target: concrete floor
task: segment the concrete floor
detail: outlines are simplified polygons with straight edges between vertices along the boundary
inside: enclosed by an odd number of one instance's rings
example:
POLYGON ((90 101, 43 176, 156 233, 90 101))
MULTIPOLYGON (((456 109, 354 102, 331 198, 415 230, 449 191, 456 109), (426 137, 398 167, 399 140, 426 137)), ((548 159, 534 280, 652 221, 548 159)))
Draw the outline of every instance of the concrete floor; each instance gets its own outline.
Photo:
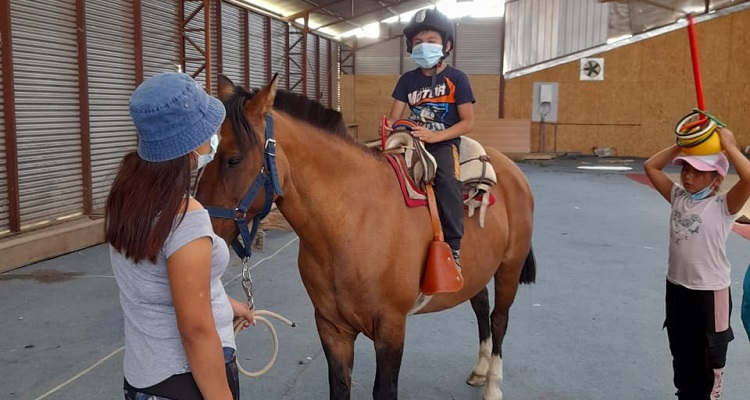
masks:
MULTIPOLYGON (((671 382, 671 364, 666 334, 662 329, 669 205, 653 190, 627 177, 626 173, 640 173, 641 161, 610 163, 588 157, 569 157, 548 161, 527 161, 519 164, 528 177, 536 195, 534 246, 538 267, 537 284, 521 287, 513 307, 504 349, 504 392, 506 400, 534 400, 671 399, 674 391, 671 382), (583 171, 578 165, 629 165, 635 170, 624 172, 583 171)), ((123 340, 121 311, 105 245, 99 245, 0 275, 0 399, 57 399, 98 400, 121 399, 123 340)), ((251 261, 256 289, 256 306, 283 314, 297 323, 296 329, 277 324, 281 345, 278 361, 268 374, 258 379, 241 378, 242 399, 328 399, 326 364, 314 325, 312 307, 302 286, 296 266, 297 239, 293 232, 269 231, 264 252, 256 252, 251 261)), ((408 320, 407 339, 400 379, 400 399, 481 399, 481 390, 463 383, 475 360, 477 349, 476 324, 468 302, 447 312, 412 317, 408 320)), ((739 319, 741 281, 750 257, 750 246, 737 234, 730 235, 727 254, 732 264, 733 318, 736 340, 730 344, 723 400, 745 400, 750 389, 747 373, 750 362, 750 344, 739 319)), ((272 347, 266 328, 257 326, 237 337, 241 363, 250 370, 264 365, 272 347)), ((369 399, 374 376, 374 352, 368 339, 357 340, 352 399, 369 399)), ((225 277, 228 292, 241 299, 243 295, 237 277, 241 270, 235 258, 225 277)))

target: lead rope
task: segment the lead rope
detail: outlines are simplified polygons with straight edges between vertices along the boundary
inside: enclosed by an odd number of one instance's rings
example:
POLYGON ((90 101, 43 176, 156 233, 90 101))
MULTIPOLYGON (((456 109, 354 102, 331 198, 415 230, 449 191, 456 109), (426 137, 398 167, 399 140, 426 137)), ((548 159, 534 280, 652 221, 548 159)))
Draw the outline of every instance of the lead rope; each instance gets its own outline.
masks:
MULTIPOLYGON (((273 346, 272 354, 269 360, 263 368, 254 372, 246 371, 240 364, 239 357, 236 357, 236 364, 239 372, 244 375, 252 378, 261 376, 270 370, 274 364, 278 354, 279 344, 278 335, 274 326, 267 317, 274 318, 292 327, 297 327, 294 322, 274 312, 266 310, 255 310, 253 295, 253 284, 248 263, 249 259, 246 257, 243 261, 242 278, 242 286, 247 298, 248 305, 254 316, 257 322, 262 322, 267 326, 272 336, 273 346)), ((236 337, 241 330, 246 320, 241 317, 234 322, 234 333, 236 337)))

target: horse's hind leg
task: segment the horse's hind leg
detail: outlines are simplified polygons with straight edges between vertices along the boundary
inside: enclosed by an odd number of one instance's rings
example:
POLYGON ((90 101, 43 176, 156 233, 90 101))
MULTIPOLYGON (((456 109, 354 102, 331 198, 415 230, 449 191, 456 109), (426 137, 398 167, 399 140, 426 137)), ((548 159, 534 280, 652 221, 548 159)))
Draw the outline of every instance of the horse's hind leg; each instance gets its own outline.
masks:
POLYGON ((376 373, 373 391, 373 400, 396 400, 398 393, 398 380, 403 353, 403 349, 405 332, 405 314, 391 318, 385 318, 381 319, 376 323, 375 334, 373 338, 376 355, 376 373))
POLYGON ((316 323, 321 341, 328 365, 328 376, 329 382, 330 400, 350 400, 351 391, 351 375, 353 367, 354 347, 354 342, 358 333, 345 328, 326 319, 319 314, 318 310, 315 311, 316 323))
POLYGON ((483 396, 483 400, 503 400, 503 395, 501 389, 503 376, 502 345, 508 326, 509 310, 515 298, 517 292, 522 264, 520 265, 511 265, 503 263, 495 274, 495 305, 491 315, 492 349, 487 376, 487 380, 483 396))
POLYGON ((490 327, 488 289, 485 287, 471 299, 471 305, 476 315, 479 334, 479 352, 477 361, 469 377, 467 378, 466 383, 473 386, 481 386, 485 383, 491 355, 492 345, 490 341, 491 334, 490 327))

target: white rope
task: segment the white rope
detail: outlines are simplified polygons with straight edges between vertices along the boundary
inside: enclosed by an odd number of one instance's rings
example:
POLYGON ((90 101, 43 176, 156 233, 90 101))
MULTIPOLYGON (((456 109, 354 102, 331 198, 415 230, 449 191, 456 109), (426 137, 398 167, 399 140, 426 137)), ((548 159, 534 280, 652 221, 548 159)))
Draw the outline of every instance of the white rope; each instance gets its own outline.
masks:
MULTIPOLYGON (((236 357, 236 362, 239 372, 244 375, 252 378, 261 376, 269 371, 275 362, 278 354, 279 344, 278 336, 274 326, 266 316, 278 319, 291 327, 297 326, 294 322, 276 313, 266 310, 256 310, 252 312, 257 322, 262 322, 267 326, 272 336, 273 344, 272 354, 269 360, 263 368, 255 372, 251 372, 244 369, 239 362, 239 357, 236 357)), ((246 320, 241 318, 234 323, 234 329, 235 337, 241 331, 246 320)))

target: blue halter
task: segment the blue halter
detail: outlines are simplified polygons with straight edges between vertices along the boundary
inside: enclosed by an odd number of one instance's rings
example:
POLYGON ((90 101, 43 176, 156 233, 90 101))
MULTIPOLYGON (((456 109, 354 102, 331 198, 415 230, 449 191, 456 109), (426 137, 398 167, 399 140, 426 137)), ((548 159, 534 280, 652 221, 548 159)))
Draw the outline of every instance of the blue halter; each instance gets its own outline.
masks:
POLYGON ((234 220, 238 226, 242 243, 235 237, 231 244, 237 255, 245 262, 250 258, 252 251, 252 243, 257 233, 261 220, 268 215, 274 200, 273 197, 276 193, 279 197, 283 195, 278 176, 275 156, 276 148, 276 142, 274 138, 273 117, 269 112, 265 117, 266 124, 265 133, 264 162, 257 177, 235 209, 210 206, 205 207, 211 217, 229 219, 234 220), (265 201, 262 211, 254 216, 252 228, 248 229, 247 212, 250 206, 258 195, 261 189, 265 189, 265 201))

